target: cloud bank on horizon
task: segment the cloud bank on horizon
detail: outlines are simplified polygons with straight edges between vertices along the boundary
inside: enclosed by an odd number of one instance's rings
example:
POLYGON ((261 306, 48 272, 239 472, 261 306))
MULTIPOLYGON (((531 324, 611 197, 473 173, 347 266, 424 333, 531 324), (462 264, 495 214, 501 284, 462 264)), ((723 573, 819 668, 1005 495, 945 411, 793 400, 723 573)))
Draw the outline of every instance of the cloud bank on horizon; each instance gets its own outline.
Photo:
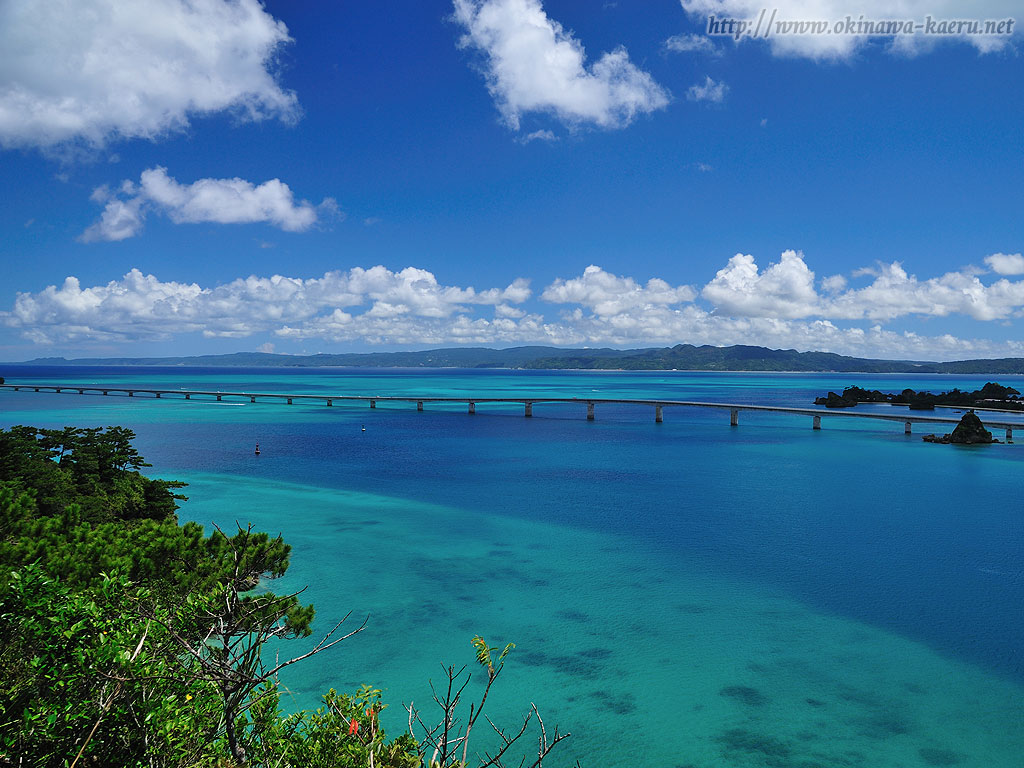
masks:
MULTIPOLYGON (((872 278, 864 287, 849 287, 845 276, 835 275, 819 280, 799 252, 790 250, 761 271, 751 255, 737 254, 701 289, 653 278, 644 283, 591 266, 574 278, 555 280, 538 294, 540 303, 560 308, 555 317, 521 306, 534 296, 527 279, 519 277, 503 288, 484 289, 441 285, 431 271, 410 267, 394 272, 382 266, 327 272, 321 277, 251 276, 213 287, 169 281, 133 269, 120 280, 84 288, 74 276, 34 294, 19 293, 11 311, 0 313, 0 321, 37 345, 159 341, 186 334, 238 339, 252 338, 401 345, 541 343, 555 345, 638 345, 663 343, 752 344, 853 354, 947 359, 982 354, 1005 356, 1024 354, 1024 342, 995 343, 945 334, 929 336, 886 329, 883 324, 901 317, 965 315, 984 322, 1024 317, 1024 280, 980 279, 985 270, 975 267, 923 280, 907 273, 898 262, 856 270, 850 279, 872 278), (842 320, 870 320, 869 327, 836 325, 842 320)), ((998 276, 1024 267, 1022 254, 993 254, 984 260, 998 276)))

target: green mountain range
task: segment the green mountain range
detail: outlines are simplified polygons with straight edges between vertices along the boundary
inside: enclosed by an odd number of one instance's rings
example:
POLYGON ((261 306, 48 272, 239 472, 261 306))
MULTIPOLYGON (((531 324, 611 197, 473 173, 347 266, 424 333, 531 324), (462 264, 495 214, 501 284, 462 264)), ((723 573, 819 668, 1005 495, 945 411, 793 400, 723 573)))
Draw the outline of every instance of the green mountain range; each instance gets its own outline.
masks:
POLYGON ((260 353, 241 353, 180 357, 120 358, 42 358, 6 365, 173 366, 281 367, 510 368, 541 369, 629 370, 772 371, 818 371, 892 373, 1024 374, 1024 358, 982 359, 950 362, 900 361, 859 358, 823 352, 802 352, 741 345, 722 347, 681 344, 673 347, 622 350, 610 349, 569 349, 539 346, 528 346, 499 349, 476 347, 446 348, 422 351, 295 355, 260 353))

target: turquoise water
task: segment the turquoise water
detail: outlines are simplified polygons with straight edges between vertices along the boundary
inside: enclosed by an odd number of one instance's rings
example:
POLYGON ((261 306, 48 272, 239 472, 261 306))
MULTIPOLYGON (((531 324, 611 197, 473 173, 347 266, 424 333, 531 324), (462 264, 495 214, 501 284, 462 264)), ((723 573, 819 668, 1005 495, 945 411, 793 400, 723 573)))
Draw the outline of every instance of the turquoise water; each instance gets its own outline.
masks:
MULTIPOLYGON (((739 428, 729 428, 727 412, 666 409, 666 423, 655 426, 650 408, 598 406, 596 422, 586 422, 582 406, 538 405, 528 420, 517 406, 480 405, 472 417, 460 406, 340 406, 225 403, 0 391, 0 424, 131 426, 154 475, 190 482, 181 518, 230 526, 237 520, 284 536, 294 546, 291 571, 275 589, 307 588, 323 632, 347 612, 370 617, 366 631, 286 675, 295 706, 311 706, 328 686, 344 690, 366 683, 387 689, 387 721, 393 732, 405 722, 402 702, 428 707, 428 678, 439 679, 442 665, 472 662, 471 636, 518 643, 494 698, 492 714, 511 726, 534 700, 547 720, 573 732, 553 766, 579 758, 585 766, 836 768, 845 767, 1020 766, 1024 747, 1024 525, 1020 500, 1024 446, 955 447, 926 445, 894 423, 826 417, 823 431, 811 431, 808 417, 742 413, 739 428)), ((880 390, 978 388, 985 377, 476 371, 80 369, 4 370, 9 383, 19 379, 162 387, 374 395, 545 395, 571 397, 650 397, 806 406, 815 395, 852 384, 880 390)))

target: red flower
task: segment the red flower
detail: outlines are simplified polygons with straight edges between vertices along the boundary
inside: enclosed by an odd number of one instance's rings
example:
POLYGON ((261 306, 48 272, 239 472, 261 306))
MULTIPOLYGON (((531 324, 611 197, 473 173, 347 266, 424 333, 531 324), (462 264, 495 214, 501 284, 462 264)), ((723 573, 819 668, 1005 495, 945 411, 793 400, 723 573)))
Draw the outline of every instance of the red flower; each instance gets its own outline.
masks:
POLYGON ((349 735, 357 735, 359 728, 359 723, 357 719, 353 717, 350 721, 349 728, 349 735))

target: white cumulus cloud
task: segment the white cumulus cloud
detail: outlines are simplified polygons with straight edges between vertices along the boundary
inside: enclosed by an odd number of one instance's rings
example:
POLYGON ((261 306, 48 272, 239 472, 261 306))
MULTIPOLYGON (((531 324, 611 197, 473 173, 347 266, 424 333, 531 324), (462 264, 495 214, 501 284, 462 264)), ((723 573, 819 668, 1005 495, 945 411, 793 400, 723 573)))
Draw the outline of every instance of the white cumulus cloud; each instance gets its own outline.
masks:
POLYGON ((728 91, 728 87, 724 82, 713 80, 710 76, 706 76, 705 81, 691 86, 687 91, 687 99, 693 101, 706 101, 714 103, 721 103, 724 99, 728 91))
MULTIPOLYGON (((863 287, 850 287, 844 275, 834 275, 820 281, 821 293, 817 290, 815 275, 806 264, 802 253, 790 250, 783 253, 779 262, 771 264, 762 273, 751 255, 736 254, 702 290, 702 296, 721 314, 777 319, 812 317, 845 320, 889 321, 906 316, 938 317, 961 315, 984 321, 1003 320, 1019 315, 1024 307, 1024 282, 1000 279, 985 284, 978 275, 975 267, 923 279, 909 273, 897 262, 854 270, 853 278, 872 277, 871 282, 863 287)), ((1014 266, 1015 260, 989 262, 989 256, 985 263, 1014 266)))
POLYGON ((985 257, 984 262, 991 270, 1001 275, 1017 275, 1024 274, 1024 257, 1021 253, 1009 254, 997 253, 985 257))
POLYGON ((874 280, 866 287, 848 290, 833 297, 820 312, 834 318, 888 320, 909 315, 933 316, 964 315, 979 320, 995 320, 1006 319, 1019 312, 1024 303, 1024 282, 1001 279, 987 285, 972 271, 949 272, 937 277, 920 280, 914 275, 908 274, 899 262, 879 266, 874 280))
POLYGON ((581 276, 566 280, 560 278, 547 287, 541 295, 542 300, 554 303, 575 303, 590 309, 599 317, 616 316, 627 310, 647 311, 651 309, 693 301, 697 293, 689 286, 674 287, 665 281, 657 278, 652 278, 643 286, 631 277, 621 277, 607 272, 594 264, 586 268, 581 276))
POLYGON ((495 323, 501 326, 525 321, 511 305, 520 304, 531 295, 527 280, 516 279, 506 287, 483 290, 441 285, 431 272, 412 267, 396 271, 377 266, 329 272, 318 278, 248 276, 214 287, 168 281, 135 270, 104 285, 83 288, 76 277, 69 277, 59 286, 52 285, 37 293, 18 293, 12 311, 0 314, 5 325, 19 329, 27 339, 44 344, 82 341, 167 339, 177 334, 200 333, 209 337, 241 338, 265 331, 293 337, 316 336, 325 329, 351 322, 353 308, 369 306, 356 316, 366 329, 375 329, 381 340, 387 339, 386 329, 405 329, 403 339, 417 327, 449 325, 475 305, 495 307, 495 323))
POLYGON ((552 113, 570 127, 588 123, 607 128, 626 126, 639 114, 648 113, 666 106, 669 100, 669 93, 656 83, 651 76, 634 65, 623 46, 607 52, 587 67, 583 45, 556 21, 548 17, 539 0, 453 0, 454 18, 466 30, 460 42, 463 47, 479 49, 485 57, 484 69, 488 87, 507 125, 518 131, 522 114, 530 112, 552 113))
POLYGON ((558 141, 558 138, 553 131, 545 129, 541 129, 529 133, 521 138, 521 142, 524 144, 537 140, 548 142, 558 141))
POLYGON ((0 4, 0 146, 52 149, 66 141, 98 147, 115 138, 152 138, 186 127, 191 116, 229 110, 246 119, 277 117, 292 121, 297 114, 297 97, 280 86, 271 70, 277 50, 290 39, 285 25, 268 14, 258 0, 80 0, 70 2, 7 0, 0 4))
POLYGON ((679 53, 694 52, 716 55, 720 55, 720 49, 712 43, 711 39, 705 35, 693 34, 683 34, 670 37, 664 43, 666 50, 679 53))
POLYGON ((736 254, 728 262, 703 289, 702 296, 727 314, 781 318, 798 318, 816 314, 818 299, 814 286, 815 276, 804 261, 802 254, 789 249, 781 255, 780 261, 760 272, 752 255, 736 254))
POLYGON ((106 187, 97 188, 90 198, 95 202, 106 204, 101 217, 83 233, 80 239, 85 242, 123 240, 136 235, 142 230, 147 212, 154 211, 167 215, 174 223, 245 223, 264 222, 286 231, 297 232, 308 230, 323 216, 337 214, 337 206, 333 198, 326 198, 318 207, 305 200, 295 201, 290 187, 276 178, 257 185, 239 178, 221 179, 205 178, 190 184, 181 184, 167 174, 166 169, 160 166, 142 172, 138 185, 126 179, 115 194, 106 187))

